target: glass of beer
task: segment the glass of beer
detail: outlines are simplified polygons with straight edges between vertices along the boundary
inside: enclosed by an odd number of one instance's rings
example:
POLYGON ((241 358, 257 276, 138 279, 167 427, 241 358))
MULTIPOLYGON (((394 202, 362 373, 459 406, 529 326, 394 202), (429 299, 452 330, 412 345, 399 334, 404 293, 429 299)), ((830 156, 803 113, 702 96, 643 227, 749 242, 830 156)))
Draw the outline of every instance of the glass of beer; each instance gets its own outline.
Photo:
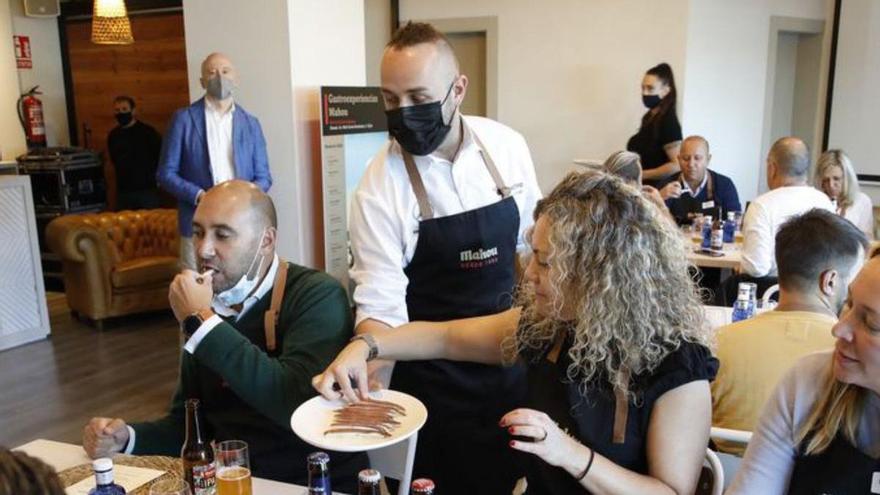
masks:
POLYGON ((246 442, 238 440, 230 440, 217 443, 215 447, 216 479, 217 495, 252 495, 251 472, 249 462, 248 446, 246 442))
POLYGON ((161 480, 154 483, 150 486, 149 495, 190 495, 190 488, 188 483, 184 480, 176 478, 169 479, 161 480))

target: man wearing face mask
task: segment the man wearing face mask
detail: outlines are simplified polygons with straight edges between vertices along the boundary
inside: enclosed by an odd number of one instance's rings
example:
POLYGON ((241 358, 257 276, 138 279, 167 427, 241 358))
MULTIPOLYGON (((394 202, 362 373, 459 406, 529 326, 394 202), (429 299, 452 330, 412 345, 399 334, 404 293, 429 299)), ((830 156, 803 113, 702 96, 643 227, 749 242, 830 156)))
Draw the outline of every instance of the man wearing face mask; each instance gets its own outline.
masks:
POLYGON ((214 185, 232 179, 241 179, 255 183, 264 191, 268 191, 272 183, 264 137, 258 120, 234 101, 234 93, 238 83, 237 71, 228 57, 220 53, 212 53, 202 62, 200 83, 206 91, 206 95, 188 107, 178 110, 173 116, 163 145, 160 163, 156 176, 160 186, 177 198, 180 236, 180 257, 183 267, 195 268, 195 256, 192 243, 191 218, 202 194, 214 185))
MULTIPOLYGON (((526 249, 525 233, 532 223, 532 211, 541 195, 527 145, 520 133, 489 119, 462 115, 459 108, 465 96, 468 82, 447 39, 427 23, 408 23, 396 33, 384 51, 381 69, 382 88, 391 140, 372 160, 353 195, 349 228, 354 262, 350 272, 356 286, 353 296, 357 306, 356 330, 358 334, 388 331, 411 320, 439 321, 494 313, 510 307, 516 279, 517 253, 526 249)), ((390 387, 417 396, 430 410, 427 426, 420 432, 413 475, 433 478, 444 493, 509 493, 516 475, 507 457, 509 437, 496 427, 501 416, 515 406, 524 388, 521 370, 471 364, 432 361, 398 363, 390 387)), ((386 385, 391 363, 371 362, 371 382, 386 385)))
MULTIPOLYGON (((119 452, 147 455, 179 455, 185 434, 185 399, 199 398, 205 423, 204 437, 218 441, 236 439, 248 442, 253 476, 306 485, 306 456, 315 449, 302 442, 289 428, 290 415, 301 403, 315 395, 310 378, 324 369, 352 337, 352 318, 346 293, 339 283, 324 273, 283 261, 276 255, 277 224, 275 209, 270 198, 254 184, 236 180, 210 188, 203 196, 193 218, 193 231, 199 272, 185 270, 172 281, 168 297, 185 339, 180 371, 180 381, 167 416, 156 421, 126 425, 122 419, 95 418, 84 428, 83 445, 89 456, 100 457, 119 452)), ((354 494, 358 472, 368 464, 363 454, 333 453, 333 489, 354 494)))
MULTIPOLYGON (((755 317, 720 328, 717 333, 717 356, 722 366, 712 385, 714 426, 753 432, 765 402, 786 371, 805 355, 831 349, 835 342, 831 330, 847 298, 848 287, 862 266, 869 243, 864 234, 850 222, 827 210, 813 209, 784 223, 776 234, 775 253, 780 288, 779 303, 774 310, 762 313, 755 317)), ((720 443, 721 448, 742 455, 742 450, 720 443)))
POLYGON ((119 96, 114 99, 114 114, 118 126, 111 130, 107 139, 107 149, 115 171, 118 210, 150 208, 158 208, 161 204, 155 176, 159 158, 159 153, 162 141, 161 135, 151 126, 137 119, 134 99, 128 96, 119 96))

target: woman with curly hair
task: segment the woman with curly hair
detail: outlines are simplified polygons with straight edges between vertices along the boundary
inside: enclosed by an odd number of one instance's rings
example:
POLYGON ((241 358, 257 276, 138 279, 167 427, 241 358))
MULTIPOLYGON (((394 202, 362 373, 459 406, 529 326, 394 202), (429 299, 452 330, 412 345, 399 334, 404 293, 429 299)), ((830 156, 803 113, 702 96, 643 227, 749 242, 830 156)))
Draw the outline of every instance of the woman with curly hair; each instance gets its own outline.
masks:
POLYGON ((513 410, 500 418, 499 426, 509 431, 511 448, 527 453, 528 493, 663 494, 694 493, 708 439, 711 411, 709 384, 717 369, 717 361, 711 357, 698 294, 688 274, 684 242, 677 229, 633 187, 607 173, 594 171, 570 174, 535 208, 535 225, 530 237, 533 252, 525 273, 526 284, 518 296, 520 306, 498 314, 446 322, 412 322, 385 334, 356 338, 313 383, 325 397, 356 401, 367 393, 366 360, 378 357, 395 360, 449 359, 494 364, 525 362, 528 377, 527 408, 513 410))

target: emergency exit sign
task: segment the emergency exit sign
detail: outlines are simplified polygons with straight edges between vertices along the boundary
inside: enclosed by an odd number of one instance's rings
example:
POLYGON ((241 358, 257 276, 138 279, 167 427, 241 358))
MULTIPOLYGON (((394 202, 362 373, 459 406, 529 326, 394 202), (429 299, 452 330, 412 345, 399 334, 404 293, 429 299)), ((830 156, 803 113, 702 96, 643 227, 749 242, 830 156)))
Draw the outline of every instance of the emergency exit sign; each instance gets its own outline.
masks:
POLYGON ((13 35, 14 45, 17 67, 19 69, 32 69, 33 65, 31 51, 31 46, 29 36, 13 35))

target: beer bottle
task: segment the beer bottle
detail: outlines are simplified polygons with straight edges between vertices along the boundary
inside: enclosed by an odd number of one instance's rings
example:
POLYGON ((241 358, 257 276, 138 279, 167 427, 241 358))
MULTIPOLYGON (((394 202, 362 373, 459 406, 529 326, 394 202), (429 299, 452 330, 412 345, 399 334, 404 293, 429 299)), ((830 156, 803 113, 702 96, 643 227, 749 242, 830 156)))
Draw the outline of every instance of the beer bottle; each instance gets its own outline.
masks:
POLYGON ((96 479, 96 487, 88 491, 89 495, 122 495, 126 494, 126 490, 118 484, 114 483, 113 466, 113 461, 109 458, 100 458, 94 460, 92 464, 96 479))
POLYGON ((371 469, 361 470, 358 476, 358 495, 380 495, 380 482, 381 476, 378 470, 371 469))
POLYGON ((434 495, 435 486, 434 482, 430 479, 425 478, 421 478, 413 481, 411 485, 411 495, 434 495))
POLYGON ((324 452, 314 452, 308 456, 307 460, 308 476, 308 493, 311 495, 331 495, 332 493, 329 466, 329 455, 324 452))
POLYGON ((181 451, 181 455, 184 477, 189 484, 193 495, 212 495, 216 494, 215 466, 213 449, 203 436, 199 416, 199 399, 189 399, 185 402, 186 416, 186 438, 181 451))

